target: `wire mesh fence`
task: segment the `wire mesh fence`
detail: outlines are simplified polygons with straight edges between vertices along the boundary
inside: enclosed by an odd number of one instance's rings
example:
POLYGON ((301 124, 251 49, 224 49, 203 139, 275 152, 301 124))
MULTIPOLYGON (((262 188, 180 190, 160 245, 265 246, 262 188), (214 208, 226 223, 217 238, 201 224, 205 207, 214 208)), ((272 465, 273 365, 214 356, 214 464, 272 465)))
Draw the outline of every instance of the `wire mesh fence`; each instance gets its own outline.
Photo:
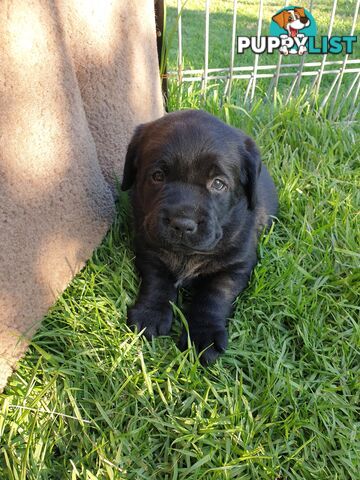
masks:
MULTIPOLYGON (((328 53, 284 56, 277 51, 273 54, 265 54, 249 52, 245 55, 238 55, 236 49, 239 32, 254 36, 258 42, 261 36, 268 36, 272 14, 283 8, 290 9, 289 0, 281 4, 273 1, 205 0, 196 4, 190 0, 169 0, 168 9, 175 20, 177 37, 176 61, 171 62, 167 77, 181 86, 188 82, 199 83, 204 96, 215 82, 221 89, 220 101, 225 101, 234 98, 246 105, 250 105, 260 97, 263 101, 288 103, 291 99, 301 96, 312 102, 317 111, 322 113, 333 119, 355 120, 359 112, 360 74, 360 57, 358 44, 354 41, 354 49, 351 54, 344 52, 340 54, 328 53), (223 45, 223 54, 219 56, 224 64, 214 66, 214 56, 212 50, 212 40, 216 36, 223 45), (190 21, 190 12, 196 17, 195 34, 188 34, 195 29, 187 26, 190 21), (218 16, 222 6, 226 9, 226 15, 217 22, 212 18, 218 16), (188 59, 188 52, 194 49, 199 53, 191 63, 188 59)), ((325 0, 317 2, 310 1, 301 4, 318 20, 319 39, 338 35, 357 36, 360 0, 325 0)))

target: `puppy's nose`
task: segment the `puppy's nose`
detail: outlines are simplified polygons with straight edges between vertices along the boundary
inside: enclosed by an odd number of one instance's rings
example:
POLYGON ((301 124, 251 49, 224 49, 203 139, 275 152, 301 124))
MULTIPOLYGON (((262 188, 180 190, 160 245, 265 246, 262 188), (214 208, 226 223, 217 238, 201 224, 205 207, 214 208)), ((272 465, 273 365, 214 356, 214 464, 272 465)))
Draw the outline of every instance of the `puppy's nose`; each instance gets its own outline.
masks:
POLYGON ((191 218, 181 217, 174 217, 170 219, 170 227, 174 230, 179 233, 182 233, 187 235, 195 233, 197 229, 197 223, 193 220, 191 218))

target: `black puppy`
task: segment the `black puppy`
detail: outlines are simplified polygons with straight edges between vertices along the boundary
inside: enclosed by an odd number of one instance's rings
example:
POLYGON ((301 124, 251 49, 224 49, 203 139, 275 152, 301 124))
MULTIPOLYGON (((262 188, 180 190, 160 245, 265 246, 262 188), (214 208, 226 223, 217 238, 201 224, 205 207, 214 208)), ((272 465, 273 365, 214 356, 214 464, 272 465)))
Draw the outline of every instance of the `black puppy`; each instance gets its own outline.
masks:
MULTIPOLYGON (((190 337, 199 352, 204 351, 200 360, 205 364, 213 361, 227 346, 226 322, 236 297, 246 286, 257 259, 257 241, 260 230, 271 223, 271 216, 277 212, 277 196, 274 184, 265 166, 261 164, 260 154, 253 140, 240 131, 225 124, 204 111, 186 110, 168 114, 160 119, 137 127, 128 148, 121 190, 127 190, 133 186, 131 198, 134 212, 135 230, 136 265, 142 277, 142 281, 137 302, 128 312, 128 324, 144 331, 146 337, 169 334, 172 322, 172 312, 170 301, 175 301, 178 286, 191 286, 194 296, 187 315, 190 337)), ((187 335, 184 329, 180 339, 180 349, 187 347, 187 335)))

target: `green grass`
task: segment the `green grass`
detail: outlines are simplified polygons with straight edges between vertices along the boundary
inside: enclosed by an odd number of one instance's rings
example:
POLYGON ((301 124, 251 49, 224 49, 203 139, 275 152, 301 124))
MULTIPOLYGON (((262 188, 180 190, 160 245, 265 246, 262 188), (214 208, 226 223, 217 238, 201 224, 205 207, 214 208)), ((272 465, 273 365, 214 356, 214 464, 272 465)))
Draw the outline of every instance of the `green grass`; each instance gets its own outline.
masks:
POLYGON ((182 353, 176 349, 176 340, 180 330, 181 312, 174 307, 176 317, 172 334, 149 342, 129 331, 125 323, 126 309, 136 298, 138 282, 134 267, 127 198, 121 196, 114 225, 83 271, 77 276, 48 314, 0 400, 0 480, 107 479, 211 480, 215 479, 332 480, 359 479, 359 399, 360 386, 359 269, 359 127, 357 123, 333 122, 316 116, 308 103, 300 100, 275 108, 258 101, 249 112, 233 102, 219 106, 219 87, 212 86, 205 102, 196 86, 184 86, 181 92, 172 83, 170 108, 204 108, 255 137, 279 190, 280 211, 272 232, 263 235, 259 249, 259 261, 248 287, 238 299, 230 326, 229 348, 216 364, 207 369, 202 368, 192 350, 182 353))

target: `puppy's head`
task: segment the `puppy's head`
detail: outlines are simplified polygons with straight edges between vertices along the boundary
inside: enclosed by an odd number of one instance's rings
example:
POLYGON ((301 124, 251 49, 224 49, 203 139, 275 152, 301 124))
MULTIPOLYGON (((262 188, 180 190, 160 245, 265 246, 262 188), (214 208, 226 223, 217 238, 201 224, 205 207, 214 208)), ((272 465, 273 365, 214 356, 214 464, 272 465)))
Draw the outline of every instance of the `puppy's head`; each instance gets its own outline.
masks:
POLYGON ((309 26, 310 25, 310 21, 306 15, 304 8, 297 7, 292 10, 283 10, 277 14, 272 17, 272 20, 278 24, 282 28, 289 31, 290 35, 295 38, 297 31, 309 26))
POLYGON ((134 185, 135 215, 140 218, 147 240, 161 247, 173 250, 207 252, 214 250, 233 220, 232 212, 236 209, 245 215, 256 206, 256 185, 261 166, 259 151, 254 142, 240 131, 228 126, 214 117, 202 111, 186 110, 169 114, 156 121, 138 126, 129 145, 125 163, 122 189, 127 190, 134 185))

